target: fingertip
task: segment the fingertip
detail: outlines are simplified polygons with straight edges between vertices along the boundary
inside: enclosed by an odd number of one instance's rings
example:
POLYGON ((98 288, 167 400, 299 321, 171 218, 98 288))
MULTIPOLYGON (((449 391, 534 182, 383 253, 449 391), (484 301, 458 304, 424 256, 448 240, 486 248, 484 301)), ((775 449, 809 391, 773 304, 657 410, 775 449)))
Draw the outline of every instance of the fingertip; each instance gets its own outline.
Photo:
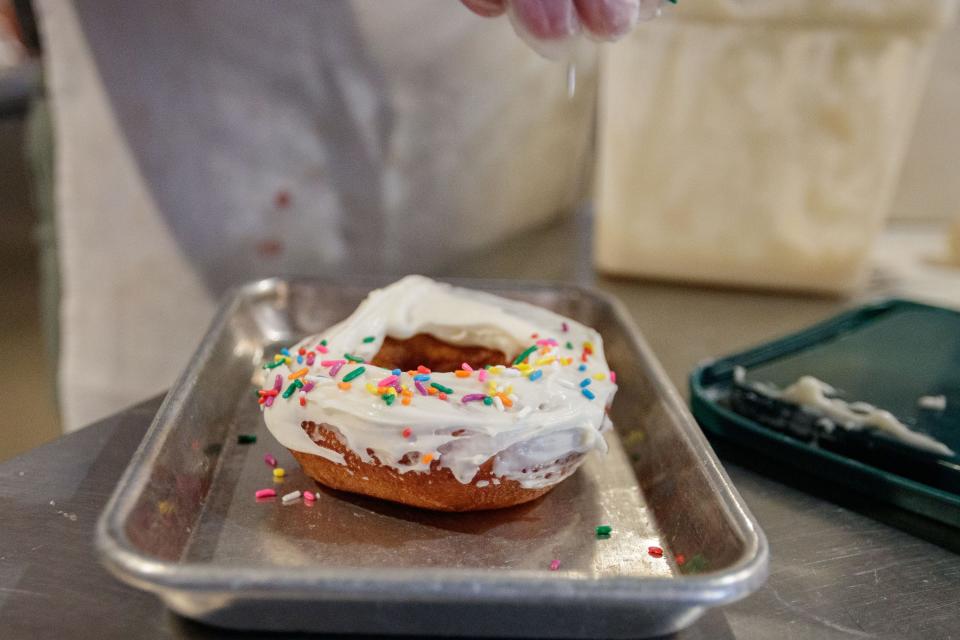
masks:
POLYGON ((579 33, 579 21, 576 10, 571 0, 512 0, 510 5, 512 15, 522 26, 531 37, 541 40, 561 40, 579 33))
POLYGON ((473 12, 484 17, 496 17, 505 13, 506 9, 507 0, 460 0, 464 5, 473 12))
POLYGON ((604 40, 616 40, 630 32, 636 25, 640 17, 640 0, 573 0, 581 22, 586 30, 595 37, 604 40))

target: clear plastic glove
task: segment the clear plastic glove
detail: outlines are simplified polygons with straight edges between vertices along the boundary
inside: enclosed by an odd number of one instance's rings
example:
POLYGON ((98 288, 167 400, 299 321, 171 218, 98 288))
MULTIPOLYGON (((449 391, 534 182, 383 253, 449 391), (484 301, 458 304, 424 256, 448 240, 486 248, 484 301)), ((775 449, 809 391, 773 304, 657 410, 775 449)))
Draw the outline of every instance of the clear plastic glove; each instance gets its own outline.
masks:
POLYGON ((519 35, 541 53, 549 56, 565 43, 582 33, 594 39, 612 41, 622 37, 631 31, 640 20, 649 20, 656 16, 663 0, 461 0, 464 5, 481 16, 494 17, 507 13, 519 35))

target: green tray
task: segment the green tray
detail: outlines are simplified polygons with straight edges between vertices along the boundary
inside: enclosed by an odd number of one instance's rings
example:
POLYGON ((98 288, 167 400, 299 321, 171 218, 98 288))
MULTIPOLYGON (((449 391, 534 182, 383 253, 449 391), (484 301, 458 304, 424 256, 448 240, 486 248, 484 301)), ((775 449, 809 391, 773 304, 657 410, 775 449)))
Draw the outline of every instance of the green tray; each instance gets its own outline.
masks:
MULTIPOLYGON (((782 387, 806 374, 813 375, 842 390, 848 399, 865 401, 888 410, 913 429, 933 436, 955 451, 960 451, 960 312, 904 300, 886 300, 854 309, 800 332, 744 352, 700 365, 690 376, 691 403, 694 416, 710 436, 829 481, 954 527, 960 527, 960 492, 926 484, 819 447, 786 434, 777 432, 731 410, 724 401, 729 395, 735 366, 746 367, 750 379, 768 381, 782 387), (939 412, 919 409, 916 399, 923 395, 945 395, 947 400, 946 411, 939 412)), ((938 459, 932 456, 918 461, 915 452, 903 452, 911 464, 938 465, 937 474, 951 478, 950 484, 960 487, 960 458, 938 459)))

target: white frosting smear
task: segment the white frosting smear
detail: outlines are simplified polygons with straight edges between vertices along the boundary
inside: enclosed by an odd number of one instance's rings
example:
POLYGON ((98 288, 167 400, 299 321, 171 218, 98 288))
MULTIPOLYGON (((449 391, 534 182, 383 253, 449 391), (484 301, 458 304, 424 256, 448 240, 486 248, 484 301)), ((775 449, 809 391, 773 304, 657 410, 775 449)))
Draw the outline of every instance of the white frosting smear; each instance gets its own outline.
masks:
POLYGON ((806 408, 811 408, 822 414, 841 427, 849 430, 876 429, 910 446, 944 456, 950 456, 955 453, 943 443, 927 435, 913 431, 889 412, 864 402, 849 403, 833 396, 836 392, 831 386, 812 376, 804 376, 775 395, 781 399, 806 408))
POLYGON ((282 389, 262 406, 267 427, 283 446, 343 463, 343 457, 314 443, 300 425, 307 421, 334 426, 342 442, 367 463, 374 458, 399 472, 428 472, 431 460, 436 460, 462 483, 470 483, 483 463, 492 458, 494 476, 518 481, 526 489, 553 485, 571 474, 577 466, 563 463, 567 455, 607 450, 601 431, 609 427, 604 412, 617 390, 604 356, 601 336, 595 330, 547 310, 529 304, 439 283, 420 276, 408 276, 389 286, 372 292, 350 317, 318 335, 308 337, 289 349, 289 357, 279 356, 264 373, 262 394, 282 389), (476 369, 465 375, 452 372, 423 373, 391 370, 349 360, 345 354, 368 361, 379 351, 386 336, 403 339, 425 332, 452 344, 501 350, 510 361, 534 345, 536 349, 517 366, 476 369), (445 398, 427 393, 433 384, 449 390, 445 398), (287 394, 294 380, 300 380, 304 386, 287 394), (348 390, 339 383, 352 374, 348 390), (347 360, 338 367, 329 363, 347 360))

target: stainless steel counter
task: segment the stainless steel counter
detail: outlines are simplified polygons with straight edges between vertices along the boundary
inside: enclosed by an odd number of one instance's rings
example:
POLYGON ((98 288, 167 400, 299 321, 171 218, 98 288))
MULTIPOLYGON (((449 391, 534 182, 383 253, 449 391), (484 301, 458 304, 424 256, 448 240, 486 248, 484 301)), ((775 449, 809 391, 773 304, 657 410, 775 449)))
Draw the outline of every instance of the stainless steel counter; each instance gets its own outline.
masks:
MULTIPOLYGON (((960 534, 872 503, 866 499, 782 469, 765 468, 762 461, 741 459, 735 451, 719 450, 730 475, 768 535, 771 551, 771 575, 765 587, 745 600, 709 614, 677 638, 778 638, 782 640, 862 637, 926 639, 960 637, 960 557, 945 547, 960 547, 960 534)), ((155 598, 120 584, 97 565, 91 544, 94 522, 160 403, 157 397, 0 465, 0 638, 173 638, 224 637, 227 632, 198 625, 169 614, 155 598)), ((619 296, 628 306, 675 383, 685 392, 686 374, 700 359, 729 352, 824 319, 847 304, 836 300, 693 288, 601 279, 597 284, 619 296)), ((543 231, 534 244, 522 239, 461 263, 451 273, 461 275, 588 279, 590 270, 569 227, 543 231)), ((872 288, 871 293, 883 292, 885 285, 872 288)))

